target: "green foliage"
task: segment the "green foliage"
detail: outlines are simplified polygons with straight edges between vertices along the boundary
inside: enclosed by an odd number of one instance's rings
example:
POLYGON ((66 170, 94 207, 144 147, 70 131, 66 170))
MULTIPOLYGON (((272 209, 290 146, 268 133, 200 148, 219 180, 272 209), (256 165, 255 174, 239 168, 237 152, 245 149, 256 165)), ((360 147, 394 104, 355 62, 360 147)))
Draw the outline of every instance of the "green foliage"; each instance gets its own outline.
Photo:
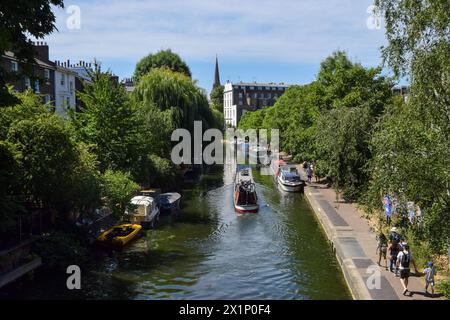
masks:
POLYGON ((15 150, 14 145, 8 142, 0 140, 0 222, 1 220, 0 229, 0 233, 10 230, 15 225, 15 218, 18 213, 24 213, 24 208, 12 197, 19 187, 18 182, 20 174, 20 168, 17 157, 18 157, 17 153, 15 150))
POLYGON ((103 174, 104 192, 104 196, 106 197, 109 207, 112 211, 115 216, 119 218, 123 216, 127 208, 130 208, 130 201, 133 196, 139 189, 139 185, 135 183, 132 179, 131 175, 128 173, 117 171, 108 170, 103 174))
POLYGON ((22 169, 21 182, 23 187, 24 193, 32 197, 33 200, 40 201, 63 210, 68 210, 67 205, 71 195, 72 182, 71 175, 77 161, 76 149, 67 129, 59 117, 52 114, 43 115, 31 120, 22 120, 13 124, 9 130, 8 135, 8 141, 14 144, 18 154, 18 160, 22 169))
POLYGON ((77 157, 77 163, 74 168, 72 174, 72 181, 74 199, 73 204, 76 209, 81 212, 92 212, 101 206, 101 178, 98 169, 98 162, 95 154, 94 154, 89 150, 88 146, 83 143, 79 143, 76 147, 77 157))
POLYGON ((152 173, 151 179, 151 183, 162 187, 163 188, 173 185, 175 180, 175 171, 172 162, 168 159, 162 158, 154 154, 150 155, 150 166, 152 173))
POLYGON ((222 85, 214 88, 213 89, 210 94, 211 106, 214 109, 222 113, 223 113, 223 105, 224 99, 223 101, 224 91, 224 86, 222 85))
POLYGON ((204 130, 206 129, 219 126, 218 120, 210 108, 205 92, 196 86, 190 78, 183 74, 166 69, 155 69, 141 78, 134 92, 135 100, 142 103, 146 106, 157 106, 161 111, 172 110, 173 118, 173 122, 176 128, 181 127, 193 132, 193 125, 195 120, 202 121, 204 130))
POLYGON ((424 215, 423 221, 418 225, 408 226, 413 232, 413 241, 418 243, 428 241, 431 253, 444 253, 449 245, 448 235, 450 235, 448 194, 450 158, 448 143, 450 131, 450 115, 448 110, 450 82, 450 35, 448 27, 450 23, 450 3, 446 1, 427 1, 421 0, 409 1, 377 0, 385 16, 388 46, 383 49, 384 61, 399 75, 408 76, 411 80, 408 103, 390 107, 382 118, 372 139, 372 145, 374 156, 371 166, 373 171, 366 202, 373 208, 381 209, 381 199, 384 194, 390 193, 396 195, 401 203, 412 201, 419 205, 424 215))
POLYGON ((17 102, 17 104, 6 107, 0 108, 0 139, 6 140, 8 131, 11 126, 16 123, 22 120, 29 119, 33 119, 49 112, 48 106, 43 105, 41 100, 39 96, 35 94, 30 90, 28 90, 23 93, 18 93, 11 90, 10 93, 14 97, 17 102))
POLYGON ((92 151, 95 153, 99 162, 100 169, 103 173, 106 169, 121 170, 130 170, 136 163, 141 153, 141 145, 137 144, 140 127, 140 123, 135 115, 136 111, 134 107, 129 101, 124 88, 112 81, 110 72, 102 72, 98 64, 91 75, 92 83, 85 86, 85 92, 79 93, 79 97, 84 104, 82 112, 71 115, 71 121, 77 139, 91 146, 92 151))
POLYGON ((150 54, 143 58, 137 63, 136 68, 134 74, 135 79, 139 79, 143 76, 151 72, 152 70, 160 68, 165 68, 170 70, 174 72, 178 72, 183 74, 190 78, 191 76, 191 72, 187 64, 182 60, 178 54, 174 53, 169 49, 167 50, 161 50, 154 54, 150 54))
POLYGON ((33 251, 39 255, 43 260, 45 268, 49 270, 56 270, 65 271, 68 265, 81 265, 85 262, 87 255, 87 250, 74 234, 56 231, 43 237, 37 241, 34 245, 33 251))
POLYGON ((440 281, 437 285, 437 289, 448 299, 450 299, 450 280, 443 280, 445 281, 440 281))
POLYGON ((321 159, 320 168, 332 179, 334 188, 338 191, 344 190, 344 199, 351 201, 356 200, 362 191, 364 191, 369 177, 367 165, 368 161, 371 157, 369 147, 371 128, 374 121, 368 108, 360 107, 362 108, 343 108, 330 110, 319 119, 316 141, 319 155, 319 159, 321 159))
POLYGON ((251 129, 259 129, 263 128, 263 122, 266 116, 267 110, 268 109, 262 109, 252 112, 246 112, 241 118, 238 125, 240 129, 246 130, 251 129))

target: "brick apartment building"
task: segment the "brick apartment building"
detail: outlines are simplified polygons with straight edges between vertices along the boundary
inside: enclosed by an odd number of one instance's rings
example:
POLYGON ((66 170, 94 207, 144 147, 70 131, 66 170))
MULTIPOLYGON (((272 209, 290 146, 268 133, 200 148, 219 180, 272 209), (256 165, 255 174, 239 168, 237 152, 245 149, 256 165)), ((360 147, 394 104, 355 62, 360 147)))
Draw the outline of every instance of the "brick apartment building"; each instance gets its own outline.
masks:
POLYGON ((268 107, 273 106, 278 98, 288 89, 289 85, 282 83, 277 84, 275 83, 242 83, 244 82, 235 83, 227 82, 224 87, 224 112, 225 124, 235 127, 237 126, 241 117, 245 113, 268 107))

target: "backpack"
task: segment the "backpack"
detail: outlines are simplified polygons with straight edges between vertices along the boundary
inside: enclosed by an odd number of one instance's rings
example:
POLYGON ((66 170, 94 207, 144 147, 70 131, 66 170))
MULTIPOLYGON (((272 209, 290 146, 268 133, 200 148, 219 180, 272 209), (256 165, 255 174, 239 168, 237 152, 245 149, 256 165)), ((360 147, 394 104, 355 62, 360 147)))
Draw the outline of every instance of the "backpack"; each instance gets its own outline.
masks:
POLYGON ((408 253, 403 252, 401 263, 401 266, 406 269, 408 269, 410 265, 411 259, 411 255, 408 251, 408 253))

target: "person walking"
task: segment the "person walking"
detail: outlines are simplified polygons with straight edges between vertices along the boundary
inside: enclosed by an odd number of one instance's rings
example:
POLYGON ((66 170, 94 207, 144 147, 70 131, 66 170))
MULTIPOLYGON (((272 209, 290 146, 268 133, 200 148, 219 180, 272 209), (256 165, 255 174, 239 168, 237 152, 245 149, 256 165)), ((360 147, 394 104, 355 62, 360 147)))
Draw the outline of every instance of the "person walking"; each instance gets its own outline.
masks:
POLYGON ((410 266, 412 263, 414 267, 417 274, 417 270, 411 251, 410 253, 410 248, 408 244, 405 244, 404 248, 403 249, 398 255, 396 264, 400 272, 400 280, 402 285, 404 289, 403 294, 404 296, 408 291, 408 283, 410 275, 410 266))
POLYGON ((394 227, 390 229, 389 239, 391 243, 396 242, 398 244, 403 240, 404 240, 402 236, 398 233, 398 229, 395 227, 394 227))
POLYGON ((400 246, 399 243, 395 242, 391 242, 388 248, 388 249, 390 256, 390 264, 389 268, 390 272, 393 272, 396 276, 398 275, 397 270, 397 258, 400 250, 400 246))
POLYGON ((427 264, 427 268, 424 269, 425 279, 426 283, 425 288, 425 294, 428 295, 428 287, 431 286, 431 295, 434 296, 434 291, 435 283, 434 278, 436 274, 436 271, 433 265, 433 262, 428 262, 427 264))
POLYGON ((312 178, 312 170, 311 166, 308 166, 306 170, 307 178, 308 178, 308 182, 311 183, 312 181, 311 182, 312 178))
POLYGON ((378 265, 381 266, 381 264, 380 263, 382 258, 383 258, 385 262, 385 267, 388 271, 387 258, 388 241, 384 233, 380 232, 380 233, 377 237, 377 245, 376 254, 378 254, 378 265))

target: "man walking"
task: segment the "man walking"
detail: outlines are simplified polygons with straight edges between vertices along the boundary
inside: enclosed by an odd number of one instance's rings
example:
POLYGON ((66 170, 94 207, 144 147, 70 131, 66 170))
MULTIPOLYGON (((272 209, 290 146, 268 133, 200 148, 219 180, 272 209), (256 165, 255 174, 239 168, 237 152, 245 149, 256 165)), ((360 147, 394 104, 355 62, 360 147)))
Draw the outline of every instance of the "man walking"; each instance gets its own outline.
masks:
POLYGON ((308 182, 311 183, 312 181, 312 170, 311 166, 308 166, 306 170, 307 178, 308 178, 308 182))
POLYGON ((400 271, 400 280, 404 289, 403 294, 404 296, 408 291, 408 282, 410 274, 410 265, 412 262, 417 274, 417 268, 414 261, 408 244, 405 244, 403 250, 398 254, 397 258, 397 262, 396 264, 400 271))

